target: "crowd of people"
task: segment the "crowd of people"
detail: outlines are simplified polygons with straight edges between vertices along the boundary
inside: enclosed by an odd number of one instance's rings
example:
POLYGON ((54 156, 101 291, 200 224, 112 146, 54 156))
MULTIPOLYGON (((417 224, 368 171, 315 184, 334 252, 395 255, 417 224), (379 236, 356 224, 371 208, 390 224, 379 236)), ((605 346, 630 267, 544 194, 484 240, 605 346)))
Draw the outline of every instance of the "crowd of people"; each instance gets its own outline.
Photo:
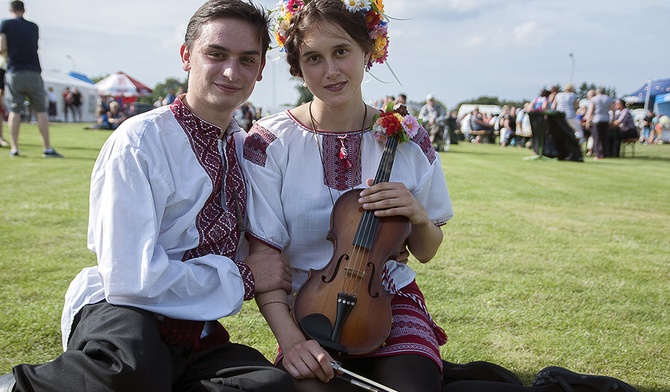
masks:
MULTIPOLYGON (((529 112, 541 112, 545 111, 562 113, 576 140, 583 152, 597 160, 609 157, 618 157, 622 140, 630 141, 636 138, 640 144, 662 144, 662 121, 651 109, 642 117, 634 118, 630 108, 623 99, 614 99, 607 95, 602 87, 589 91, 585 99, 579 100, 571 83, 562 88, 542 89, 536 98, 519 107, 504 105, 494 112, 483 112, 478 105, 469 105, 473 108, 458 115, 457 111, 448 111, 430 93, 416 110, 421 123, 429 132, 434 147, 439 151, 446 151, 449 145, 462 140, 474 143, 498 143, 504 147, 512 146, 534 148, 529 112)), ((392 94, 375 102, 375 107, 381 108, 389 102, 407 102, 406 94, 399 94, 397 100, 392 94)))
MULTIPOLYGON (((440 156, 430 144, 439 142, 439 130, 431 128, 447 115, 429 95, 421 124, 400 105, 389 102, 380 109, 363 102, 362 85, 365 73, 375 64, 384 64, 388 53, 387 24, 381 0, 364 9, 339 0, 283 1, 276 13, 275 35, 283 46, 291 75, 302 79, 314 96, 312 101, 245 125, 235 117, 262 78, 270 38, 268 15, 261 9, 242 0, 209 0, 191 16, 180 52, 182 69, 188 73, 188 88, 171 103, 124 120, 104 143, 91 173, 88 247, 96 254, 97 265, 83 269, 72 281, 66 293, 61 327, 64 354, 44 364, 20 364, 0 378, 0 391, 185 391, 189 390, 262 392, 323 391, 392 390, 407 392, 503 391, 508 392, 634 392, 635 388, 613 377, 579 374, 553 365, 539 371, 532 386, 524 386, 511 371, 485 361, 458 365, 441 359, 439 347, 448 341, 444 330, 433 320, 408 256, 423 264, 431 261, 443 240, 442 226, 454 215, 440 156), (281 349, 274 365, 252 346, 233 343, 221 321, 239 312, 244 301, 254 299, 281 349), (335 273, 361 287, 360 298, 351 294, 356 288, 344 288, 327 304, 337 310, 333 325, 323 311, 295 320, 293 313, 303 303, 325 302, 322 289, 302 291, 314 283, 308 273, 328 267, 342 268, 335 273), (339 326, 354 337, 372 321, 382 324, 382 337, 365 350, 340 339, 339 326), (383 316, 374 321, 354 306, 365 296, 384 299, 377 306, 383 316), (384 222, 382 234, 374 230, 352 240, 358 222, 384 222), (335 235, 355 245, 331 263, 335 235), (357 313, 360 323, 346 324, 346 317, 357 313), (339 224, 337 232, 331 231, 331 215, 339 224), (368 254, 380 264, 372 269, 368 254)), ((317 275, 316 284, 330 280, 317 275)))

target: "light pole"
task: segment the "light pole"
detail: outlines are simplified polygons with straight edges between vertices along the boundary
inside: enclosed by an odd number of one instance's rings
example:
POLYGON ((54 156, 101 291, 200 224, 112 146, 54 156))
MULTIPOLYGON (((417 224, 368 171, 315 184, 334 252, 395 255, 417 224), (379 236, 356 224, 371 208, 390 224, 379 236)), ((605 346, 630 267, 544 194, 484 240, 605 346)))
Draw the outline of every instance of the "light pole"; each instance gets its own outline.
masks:
POLYGON ((568 54, 571 60, 571 66, 570 83, 573 84, 574 82, 575 62, 575 58, 573 53, 571 52, 568 54))
POLYGON ((72 61, 73 68, 72 71, 75 72, 76 70, 76 65, 75 61, 72 56, 71 57, 68 53, 65 57, 71 61, 72 61))

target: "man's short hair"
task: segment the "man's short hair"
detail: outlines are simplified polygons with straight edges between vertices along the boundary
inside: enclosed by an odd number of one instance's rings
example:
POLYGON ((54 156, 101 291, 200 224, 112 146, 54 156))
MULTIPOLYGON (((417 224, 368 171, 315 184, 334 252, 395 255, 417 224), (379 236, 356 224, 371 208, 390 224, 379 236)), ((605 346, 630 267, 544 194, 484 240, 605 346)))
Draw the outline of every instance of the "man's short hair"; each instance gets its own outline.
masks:
POLYGON ((264 10, 247 1, 237 0, 207 0, 194 14, 189 21, 185 35, 184 44, 187 48, 191 49, 194 41, 199 37, 203 26, 213 20, 221 18, 230 18, 239 19, 248 22, 254 26, 256 30, 257 38, 260 42, 262 46, 262 57, 263 59, 270 44, 269 23, 268 17, 264 10))
POLYGON ((25 12, 25 6, 23 2, 24 1, 17 0, 15 0, 10 2, 10 11, 13 12, 25 12))

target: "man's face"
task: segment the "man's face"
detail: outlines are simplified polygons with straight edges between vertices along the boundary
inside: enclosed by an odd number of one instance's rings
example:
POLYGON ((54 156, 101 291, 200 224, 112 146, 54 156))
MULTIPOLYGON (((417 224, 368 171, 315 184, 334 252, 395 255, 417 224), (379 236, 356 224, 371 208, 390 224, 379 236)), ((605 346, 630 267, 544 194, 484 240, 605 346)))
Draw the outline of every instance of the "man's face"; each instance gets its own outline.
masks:
MULTIPOLYGON (((232 18, 220 18, 203 25, 199 37, 193 41, 191 49, 181 46, 182 68, 189 73, 188 91, 186 97, 186 102, 196 115, 215 124, 221 120, 227 121, 235 108, 247 100, 253 91, 256 82, 261 80, 265 61, 260 41, 253 26, 248 22, 232 18)), ((223 126, 228 124, 217 124, 223 126)))

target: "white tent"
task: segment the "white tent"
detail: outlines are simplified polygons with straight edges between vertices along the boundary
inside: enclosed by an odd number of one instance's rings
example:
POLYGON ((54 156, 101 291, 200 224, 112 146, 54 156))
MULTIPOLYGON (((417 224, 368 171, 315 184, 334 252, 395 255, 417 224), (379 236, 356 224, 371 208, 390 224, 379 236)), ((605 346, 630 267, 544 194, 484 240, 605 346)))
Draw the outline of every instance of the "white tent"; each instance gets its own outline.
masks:
POLYGON ((107 95, 115 97, 128 97, 145 96, 150 95, 152 90, 147 86, 138 81, 133 79, 123 72, 118 72, 110 75, 95 84, 99 95, 107 95))
MULTIPOLYGON (((62 94, 66 87, 72 88, 77 87, 82 94, 83 102, 81 108, 83 122, 97 122, 97 117, 96 108, 98 97, 95 85, 83 81, 69 75, 53 71, 42 71, 42 75, 45 85, 45 89, 52 87, 58 99, 56 121, 64 121, 64 100, 62 94)), ((69 113, 68 119, 72 122, 72 113, 69 113)))

